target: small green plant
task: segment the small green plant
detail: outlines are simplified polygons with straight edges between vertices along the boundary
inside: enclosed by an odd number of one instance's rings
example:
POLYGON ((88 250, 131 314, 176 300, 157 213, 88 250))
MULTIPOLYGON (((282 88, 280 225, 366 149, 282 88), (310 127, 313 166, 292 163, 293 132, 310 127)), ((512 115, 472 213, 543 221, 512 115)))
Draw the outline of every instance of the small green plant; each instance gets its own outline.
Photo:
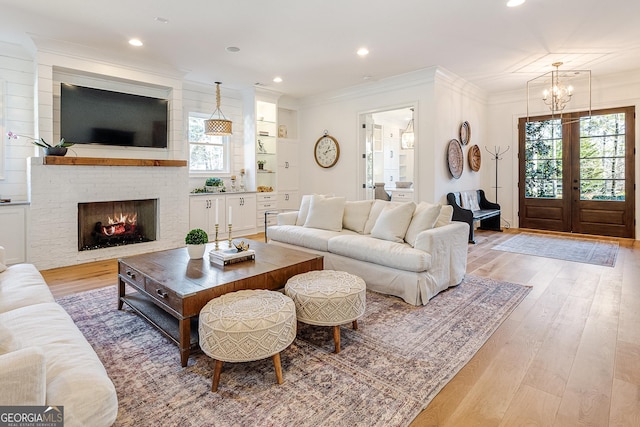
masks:
POLYGON ((193 229, 189 231, 185 238, 185 244, 192 245, 206 244, 209 241, 207 233, 203 230, 198 228, 199 229, 193 229))
POLYGON ((223 186, 223 182, 221 178, 214 177, 210 177, 206 179, 205 184, 206 186, 210 186, 215 187, 223 186))
POLYGON ((257 163, 259 165, 264 165, 266 162, 266 160, 258 160, 257 163))

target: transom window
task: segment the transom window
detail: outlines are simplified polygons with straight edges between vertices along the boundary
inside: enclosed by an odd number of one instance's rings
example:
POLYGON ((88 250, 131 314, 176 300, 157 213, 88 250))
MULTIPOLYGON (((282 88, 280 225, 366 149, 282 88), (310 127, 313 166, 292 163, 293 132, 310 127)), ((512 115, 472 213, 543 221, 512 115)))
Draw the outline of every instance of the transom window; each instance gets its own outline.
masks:
POLYGON ((204 121, 208 119, 209 115, 201 113, 190 112, 188 120, 189 160, 189 169, 191 173, 203 173, 208 172, 229 173, 229 136, 209 136, 204 133, 204 121))

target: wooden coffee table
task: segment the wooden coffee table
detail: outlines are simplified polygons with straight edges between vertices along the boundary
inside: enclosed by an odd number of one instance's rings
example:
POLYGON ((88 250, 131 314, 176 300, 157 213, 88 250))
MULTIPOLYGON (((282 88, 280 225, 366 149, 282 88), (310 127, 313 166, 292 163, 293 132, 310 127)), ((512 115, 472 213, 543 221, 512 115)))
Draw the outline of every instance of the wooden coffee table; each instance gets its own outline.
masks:
MULTIPOLYGON (((197 322, 200 311, 208 301, 223 294, 244 289, 278 289, 283 287, 291 276, 310 271, 323 269, 323 256, 250 240, 250 246, 255 252, 255 259, 221 267, 210 264, 208 252, 215 246, 208 243, 204 258, 200 260, 190 260, 186 248, 181 248, 133 256, 119 259, 119 276, 118 309, 122 309, 124 303, 160 330, 179 347, 182 367, 187 366, 190 350, 198 347, 198 333, 197 322)), ((227 248, 227 241, 220 243, 221 248, 227 248)))

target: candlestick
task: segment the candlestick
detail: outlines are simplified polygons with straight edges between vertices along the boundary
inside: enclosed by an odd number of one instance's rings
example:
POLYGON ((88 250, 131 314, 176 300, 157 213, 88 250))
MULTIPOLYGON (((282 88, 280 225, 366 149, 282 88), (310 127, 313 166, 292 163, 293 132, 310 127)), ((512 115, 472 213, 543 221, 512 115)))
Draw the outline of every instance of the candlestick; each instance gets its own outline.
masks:
POLYGON ((228 225, 228 246, 230 249, 233 248, 232 237, 232 225, 230 222, 228 225))
POLYGON ((215 229, 215 250, 218 250, 219 248, 219 242, 218 238, 219 230, 219 225, 216 220, 215 229))
POLYGON ((229 206, 228 220, 228 224, 231 225, 232 223, 232 206, 229 206))
POLYGON ((216 205, 215 218, 215 222, 216 228, 219 223, 219 199, 216 199, 216 205))

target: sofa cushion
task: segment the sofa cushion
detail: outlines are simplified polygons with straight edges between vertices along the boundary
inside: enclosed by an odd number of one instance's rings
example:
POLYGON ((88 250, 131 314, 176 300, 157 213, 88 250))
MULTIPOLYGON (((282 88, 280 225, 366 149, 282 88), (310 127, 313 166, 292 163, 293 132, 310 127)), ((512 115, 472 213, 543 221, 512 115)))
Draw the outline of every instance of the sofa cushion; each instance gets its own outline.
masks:
POLYGON ((309 207, 309 211, 303 227, 321 229, 334 231, 338 231, 342 230, 342 223, 344 211, 345 197, 327 197, 312 195, 309 207))
POLYGON ((374 200, 363 200, 361 201, 349 201, 345 202, 343 221, 343 228, 354 231, 361 234, 364 232, 365 225, 369 217, 370 210, 374 200))
POLYGON ((440 214, 439 214, 435 224, 434 227, 440 227, 448 224, 451 223, 453 214, 453 206, 449 205, 442 205, 441 207, 440 214))
POLYGON ((406 232, 404 240, 414 248, 417 235, 422 231, 433 228, 441 210, 441 205, 424 202, 420 202, 416 208, 406 232))
POLYGON ((402 203, 396 206, 390 205, 385 208, 380 214, 376 222, 371 231, 371 236, 376 238, 400 243, 404 242, 404 238, 416 207, 415 202, 402 203))
POLYGON ((460 206, 464 208, 472 211, 476 211, 480 210, 478 198, 478 190, 472 190, 470 191, 466 191, 460 192, 460 200, 461 204, 460 206))
POLYGON ((1 313, 25 306, 45 302, 53 302, 54 299, 45 281, 33 264, 17 264, 11 266, 5 271, 0 274, 0 313, 1 313))
POLYGON ((309 205, 311 200, 312 195, 303 195, 302 198, 295 225, 303 226, 306 220, 308 213, 309 209, 309 205))
MULTIPOLYGON (((81 425, 108 426, 114 422, 117 414, 117 396, 114 387, 97 355, 64 309, 56 303, 42 303, 23 307, 0 314, 0 323, 4 323, 15 334, 20 337, 20 343, 23 348, 34 346, 40 347, 45 355, 46 366, 47 404, 65 405, 65 425, 81 425)), ((124 315, 120 312, 114 311, 113 315, 124 315)))
POLYGON ((328 250, 328 241, 333 237, 345 234, 357 234, 348 230, 344 230, 340 232, 318 229, 287 225, 277 225, 268 228, 268 233, 269 239, 277 241, 307 248, 327 252, 328 250))
POLYGON ((369 236, 355 235, 342 235, 331 238, 328 243, 329 252, 339 255, 392 268, 415 272, 420 272, 429 269, 431 265, 431 255, 426 252, 413 248, 405 243, 397 243, 385 240, 375 239, 369 236))

